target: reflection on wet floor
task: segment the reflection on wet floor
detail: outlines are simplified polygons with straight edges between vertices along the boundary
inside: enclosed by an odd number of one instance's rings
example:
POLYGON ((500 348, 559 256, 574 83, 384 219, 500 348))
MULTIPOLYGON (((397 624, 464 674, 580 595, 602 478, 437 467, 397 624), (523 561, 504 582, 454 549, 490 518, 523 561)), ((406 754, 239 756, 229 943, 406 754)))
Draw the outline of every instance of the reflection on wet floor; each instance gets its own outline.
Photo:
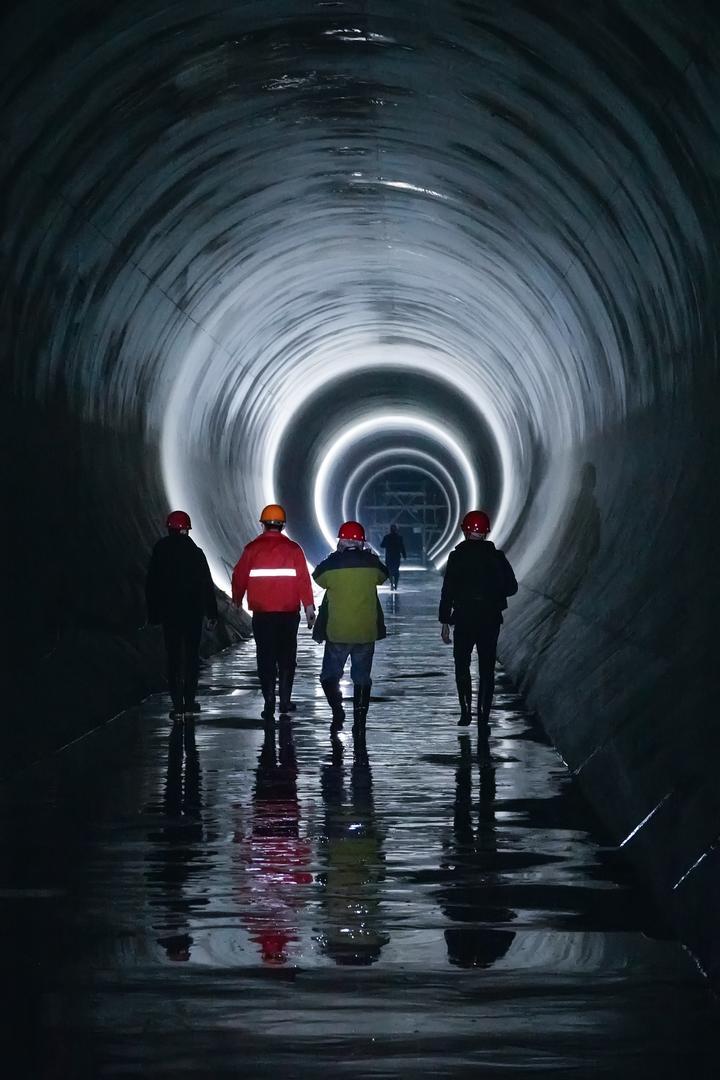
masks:
POLYGON ((325 1066, 346 1077, 482 1076, 663 1077, 716 1075, 718 1011, 691 959, 667 934, 613 849, 602 845, 563 764, 500 671, 489 746, 457 727, 451 657, 438 641, 436 581, 414 580, 384 599, 390 636, 378 649, 367 741, 355 744, 348 730, 330 735, 328 708, 318 682, 320 651, 302 633, 294 718, 263 730, 251 642, 218 656, 205 669, 198 720, 173 725, 159 696, 0 790, 4 832, 0 885, 5 959, 18 1012, 11 1026, 23 1053, 13 1077, 227 1077, 314 1076, 325 1066))

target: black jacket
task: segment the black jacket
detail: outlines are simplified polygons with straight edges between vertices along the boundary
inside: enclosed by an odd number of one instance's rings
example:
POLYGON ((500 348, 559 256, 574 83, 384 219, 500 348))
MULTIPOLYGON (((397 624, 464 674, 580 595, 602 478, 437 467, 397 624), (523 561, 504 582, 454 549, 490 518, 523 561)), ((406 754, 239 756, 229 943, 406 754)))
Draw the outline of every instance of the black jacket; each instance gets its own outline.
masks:
POLYGON ((217 618, 217 604, 214 587, 205 555, 188 536, 180 533, 171 533, 158 541, 153 550, 146 578, 146 599, 149 622, 153 624, 187 618, 217 618))
POLYGON ((471 622, 483 617, 492 616, 502 620, 501 613, 507 606, 507 597, 516 593, 518 588, 514 573, 503 552, 498 550, 491 541, 475 540, 464 540, 451 552, 447 562, 440 603, 439 620, 443 623, 471 622))
POLYGON ((391 533, 385 535, 380 546, 385 549, 387 565, 399 565, 401 557, 405 559, 407 558, 405 546, 402 536, 398 533, 391 533))

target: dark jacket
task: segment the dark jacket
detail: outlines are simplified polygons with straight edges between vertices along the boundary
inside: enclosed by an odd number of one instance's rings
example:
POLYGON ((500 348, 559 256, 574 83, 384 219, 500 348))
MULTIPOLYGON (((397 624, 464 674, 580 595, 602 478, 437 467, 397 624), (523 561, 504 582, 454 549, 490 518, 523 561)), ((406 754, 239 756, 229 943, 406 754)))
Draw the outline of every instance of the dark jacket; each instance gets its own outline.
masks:
POLYGON ((329 641, 350 644, 370 643, 386 636, 382 610, 375 590, 388 579, 387 570, 374 553, 363 549, 351 548, 333 552, 314 569, 313 577, 319 586, 326 590, 315 640, 323 640, 319 635, 324 633, 329 641), (325 621, 325 610, 327 614, 326 626, 325 621))
POLYGON ((490 540, 464 540, 451 552, 447 562, 440 603, 439 620, 443 623, 466 623, 489 617, 497 618, 502 621, 501 613, 507 606, 507 597, 516 593, 518 588, 514 573, 503 552, 498 550, 490 540))
POLYGON ((214 587, 205 555, 188 536, 180 533, 171 533, 158 541, 153 550, 146 578, 146 599, 149 622, 153 624, 189 618, 217 618, 217 603, 214 587))
POLYGON ((399 566, 401 556, 403 559, 407 558, 405 546, 402 536, 398 533, 389 532, 381 542, 381 547, 385 549, 386 562, 388 566, 399 566))

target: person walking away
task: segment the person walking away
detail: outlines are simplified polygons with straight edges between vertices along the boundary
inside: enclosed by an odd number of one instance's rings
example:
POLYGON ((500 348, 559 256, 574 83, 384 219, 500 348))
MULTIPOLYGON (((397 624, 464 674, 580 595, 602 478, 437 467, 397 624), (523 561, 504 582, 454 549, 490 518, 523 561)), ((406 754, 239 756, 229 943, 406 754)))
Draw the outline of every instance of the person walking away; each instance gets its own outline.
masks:
POLYGON ((477 650, 479 676, 477 714, 479 736, 486 735, 494 691, 494 673, 498 635, 503 620, 502 612, 507 606, 507 597, 516 594, 518 587, 513 570, 503 552, 497 549, 487 538, 491 528, 489 517, 484 511, 478 510, 467 513, 461 524, 465 539, 451 552, 447 562, 442 589, 439 613, 443 643, 450 644, 450 626, 454 625, 453 650, 457 690, 460 704, 459 726, 469 725, 472 717, 472 688, 470 664, 473 647, 477 650))
POLYGON ((387 580, 388 572, 377 556, 365 548, 365 529, 359 522, 347 521, 339 528, 337 549, 316 567, 313 576, 318 585, 326 591, 323 606, 327 615, 314 637, 318 640, 326 639, 320 681, 333 714, 332 730, 340 727, 345 718, 339 684, 349 656, 351 660, 351 676, 353 683, 353 734, 360 738, 364 736, 372 682, 371 671, 376 641, 386 636, 383 616, 376 589, 387 580))
POLYGON ((252 626, 256 644, 258 674, 264 701, 262 717, 265 721, 273 720, 276 703, 276 684, 279 689, 279 707, 281 716, 294 710, 291 695, 296 667, 297 641, 301 604, 304 608, 308 628, 312 628, 315 621, 315 609, 311 581, 304 553, 300 545, 283 535, 287 517, 282 506, 271 504, 263 508, 260 516, 263 532, 245 547, 232 575, 232 598, 237 607, 241 605, 246 591, 252 616, 252 626))
POLYGON ((391 524, 390 529, 381 542, 381 546, 385 551, 385 561, 392 590, 396 592, 399 582, 400 560, 407 558, 404 542, 396 524, 391 524))
POLYGON ((147 573, 145 586, 148 620, 152 624, 162 624, 167 658, 167 673, 173 709, 171 715, 175 718, 200 711, 196 701, 199 667, 199 649, 204 615, 208 619, 209 627, 214 626, 218 613, 215 591, 207 561, 203 551, 190 539, 191 521, 187 512, 177 510, 170 513, 166 519, 167 535, 157 542, 152 553, 147 573))

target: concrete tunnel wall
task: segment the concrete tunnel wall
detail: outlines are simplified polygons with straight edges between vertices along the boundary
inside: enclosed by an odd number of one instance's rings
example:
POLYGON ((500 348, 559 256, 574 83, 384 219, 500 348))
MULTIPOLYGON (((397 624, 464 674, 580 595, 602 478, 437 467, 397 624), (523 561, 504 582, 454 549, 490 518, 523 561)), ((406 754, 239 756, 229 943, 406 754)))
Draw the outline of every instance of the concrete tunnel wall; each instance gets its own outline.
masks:
MULTIPOLYGON (((179 0, 31 2, 11 6, 2 22, 2 337, 5 356, 9 559, 5 565, 13 716, 6 733, 7 768, 37 756, 160 684, 160 641, 143 623, 142 582, 149 549, 171 504, 189 509, 219 585, 255 526, 257 507, 273 497, 287 502, 295 534, 315 559, 327 546, 327 531, 352 504, 366 463, 412 458, 454 485, 457 506, 483 501, 522 581, 503 630, 502 656, 606 823, 636 860, 706 968, 717 975, 720 955, 716 913, 720 862, 715 640, 718 588, 713 539, 717 518, 719 20, 711 5, 673 2, 352 2, 179 0)), ((239 623, 208 651, 244 630, 239 623)))

